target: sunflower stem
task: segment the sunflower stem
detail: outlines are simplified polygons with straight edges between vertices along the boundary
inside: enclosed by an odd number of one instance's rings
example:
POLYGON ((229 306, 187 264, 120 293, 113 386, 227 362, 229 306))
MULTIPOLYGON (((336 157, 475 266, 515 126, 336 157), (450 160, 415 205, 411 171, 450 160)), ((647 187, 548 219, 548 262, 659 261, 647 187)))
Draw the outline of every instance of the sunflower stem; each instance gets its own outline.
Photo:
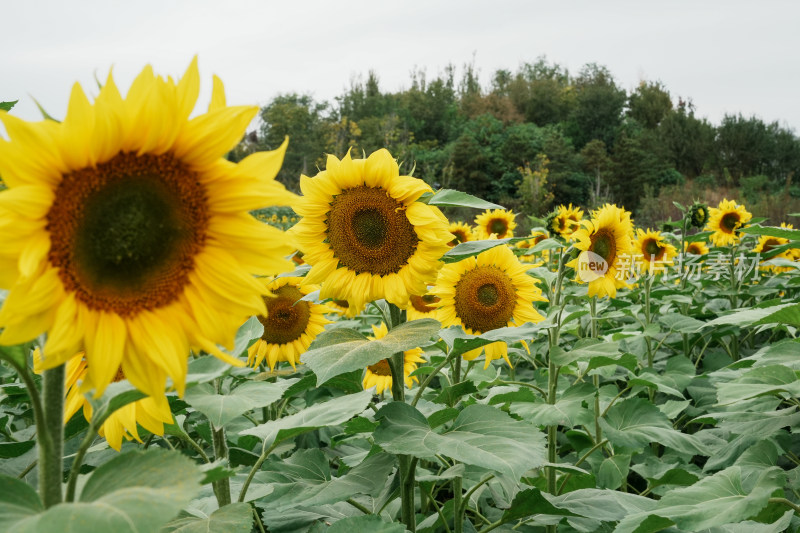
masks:
MULTIPOLYGON (((599 389, 600 388, 599 375, 595 373, 593 376, 593 383, 596 389, 594 403, 595 438, 595 442, 599 442, 602 441, 602 431, 599 424, 600 412, 599 389)), ((593 295, 590 299, 591 334, 593 339, 598 337, 597 312, 596 307, 597 297, 593 295)))
MULTIPOLYGON (((217 428, 212 425, 212 442, 214 451, 215 461, 223 460, 225 468, 229 463, 227 440, 224 427, 217 428)), ((230 481, 228 477, 212 482, 212 486, 214 491, 220 508, 231 503, 231 494, 230 481)))
POLYGON ((85 456, 97 436, 99 425, 94 418, 89 425, 87 432, 74 458, 69 474, 66 491, 65 502, 74 502, 77 479, 85 456))
POLYGON ((45 509, 62 502, 63 466, 63 424, 65 368, 63 364, 44 371, 42 379, 42 403, 44 408, 41 423, 37 420, 37 432, 39 439, 39 493, 45 509))

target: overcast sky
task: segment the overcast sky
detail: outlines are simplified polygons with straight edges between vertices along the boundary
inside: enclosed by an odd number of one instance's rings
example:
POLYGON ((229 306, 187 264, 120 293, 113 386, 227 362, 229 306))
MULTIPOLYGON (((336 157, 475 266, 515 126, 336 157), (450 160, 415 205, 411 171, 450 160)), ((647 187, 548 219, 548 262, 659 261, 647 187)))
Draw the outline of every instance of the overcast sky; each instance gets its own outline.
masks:
POLYGON ((71 86, 76 80, 95 95, 94 73, 102 80, 113 65, 116 82, 123 92, 143 66, 150 62, 158 73, 179 76, 197 53, 202 77, 201 105, 204 109, 209 98, 212 73, 222 77, 230 104, 264 104, 281 92, 308 92, 318 99, 330 99, 342 93, 354 76, 375 69, 385 92, 409 87, 408 73, 416 67, 425 68, 431 78, 451 62, 459 67, 474 60, 484 86, 498 67, 512 70, 543 55, 576 73, 588 61, 608 66, 620 86, 630 91, 641 79, 662 81, 673 96, 691 97, 698 113, 717 124, 725 113, 753 114, 800 131, 800 29, 800 2, 712 1, 501 1, 313 1, 297 2, 181 0, 72 0, 0 0, 3 28, 0 32, 0 100, 20 100, 13 114, 32 121, 41 118, 31 97, 36 98, 50 114, 63 118, 71 86))

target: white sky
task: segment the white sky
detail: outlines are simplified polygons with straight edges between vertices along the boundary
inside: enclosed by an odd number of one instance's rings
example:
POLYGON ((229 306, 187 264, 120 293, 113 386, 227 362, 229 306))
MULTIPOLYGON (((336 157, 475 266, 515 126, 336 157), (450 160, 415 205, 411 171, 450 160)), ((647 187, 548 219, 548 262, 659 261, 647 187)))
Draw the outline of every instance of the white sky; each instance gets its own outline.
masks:
POLYGON ((344 2, 318 0, 302 2, 179 0, 0 0, 0 100, 21 99, 12 113, 30 121, 41 118, 31 98, 35 97, 52 116, 64 116, 71 85, 76 81, 95 94, 94 72, 102 80, 113 64, 116 82, 123 92, 145 64, 151 63, 159 74, 181 75, 194 54, 198 54, 203 84, 199 106, 204 109, 209 98, 212 73, 222 77, 230 104, 264 104, 280 92, 308 92, 318 99, 331 100, 345 90, 353 76, 375 69, 385 92, 408 87, 410 70, 424 66, 430 79, 451 62, 459 67, 473 59, 485 86, 496 68, 515 70, 522 63, 544 55, 576 72, 588 61, 607 66, 621 86, 630 91, 642 79, 663 81, 676 103, 678 95, 692 98, 698 114, 717 124, 726 112, 757 116, 800 131, 800 30, 800 3, 792 1, 616 1, 608 0, 532 1, 421 0, 386 2, 381 0, 344 2))

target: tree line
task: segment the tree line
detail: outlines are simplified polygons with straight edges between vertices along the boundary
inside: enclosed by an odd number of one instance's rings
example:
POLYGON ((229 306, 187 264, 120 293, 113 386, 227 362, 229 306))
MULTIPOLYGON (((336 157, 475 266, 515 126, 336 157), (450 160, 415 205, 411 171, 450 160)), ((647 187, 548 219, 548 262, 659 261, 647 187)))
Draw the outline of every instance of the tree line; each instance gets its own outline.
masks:
POLYGON ((385 146, 411 172, 436 187, 455 188, 528 214, 539 215, 564 202, 592 208, 608 200, 635 211, 650 207, 663 191, 692 185, 693 190, 734 188, 759 197, 779 190, 786 197, 800 198, 800 141, 791 129, 753 117, 727 114, 717 126, 698 116, 690 99, 675 97, 659 81, 643 81, 630 93, 620 86, 606 67, 587 63, 575 76, 562 66, 542 58, 520 66, 516 71, 496 70, 487 84, 481 81, 475 67, 467 64, 458 78, 452 64, 431 80, 422 69, 409 75, 409 88, 395 92, 383 90, 374 71, 355 81, 332 102, 316 100, 308 94, 292 93, 279 95, 261 109, 259 130, 248 135, 231 155, 234 160, 256 150, 275 149, 288 134, 290 143, 279 179, 291 189, 297 190, 300 174, 313 175, 323 166, 326 152, 341 156, 349 149, 360 155, 385 146))

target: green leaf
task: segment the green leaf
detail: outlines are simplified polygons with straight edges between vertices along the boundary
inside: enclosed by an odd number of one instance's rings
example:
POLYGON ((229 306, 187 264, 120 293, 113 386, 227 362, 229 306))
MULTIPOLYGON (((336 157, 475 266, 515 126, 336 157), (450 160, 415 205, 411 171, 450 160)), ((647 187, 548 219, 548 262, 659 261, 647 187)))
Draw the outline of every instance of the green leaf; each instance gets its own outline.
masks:
POLYGON ((200 489, 201 472, 192 461, 178 452, 151 449, 146 451, 134 451, 118 455, 95 470, 84 485, 78 502, 55 505, 43 513, 25 519, 7 530, 16 533, 106 533, 110 531, 117 533, 135 533, 157 531, 184 508, 200 489))
POLYGON ((614 490, 620 487, 627 478, 631 459, 631 454, 619 454, 605 458, 601 463, 597 473, 597 483, 599 488, 604 489, 610 489, 614 490))
POLYGON ((21 344, 9 346, 0 346, 0 359, 6 359, 14 365, 21 368, 25 368, 27 364, 27 355, 30 350, 28 343, 24 344, 21 344))
POLYGON ((587 406, 594 396, 596 390, 592 384, 583 382, 568 388, 557 400, 555 404, 549 404, 542 401, 533 403, 529 402, 514 402, 510 408, 511 412, 536 425, 561 425, 572 427, 584 423, 593 418, 587 406))
POLYGON ((0 532, 13 531, 13 525, 21 520, 35 515, 43 510, 42 504, 34 488, 24 482, 13 477, 0 474, 0 532))
POLYGON ((6 111, 7 112, 11 110, 15 105, 19 101, 17 100, 13 101, 0 101, 0 110, 6 111))
POLYGON ((4 459, 17 457, 25 453, 33 448, 35 444, 35 441, 25 441, 21 442, 6 442, 0 443, 0 458, 4 459))
POLYGON ((579 360, 586 360, 595 357, 605 357, 618 358, 622 355, 619 350, 619 341, 610 342, 602 341, 595 339, 588 339, 584 342, 576 343, 576 347, 568 351, 561 349, 554 349, 551 356, 554 363, 558 366, 564 366, 579 360))
POLYGON ((630 398, 611 407, 605 418, 599 419, 599 423, 605 435, 612 444, 636 450, 642 449, 652 442, 658 442, 682 453, 706 455, 710 454, 704 445, 696 435, 682 433, 673 429, 672 425, 667 417, 658 408, 648 401, 641 398, 630 398))
POLYGON ((234 350, 230 353, 236 357, 240 356, 253 340, 261 337, 264 332, 264 328, 256 316, 252 316, 237 330, 234 343, 234 350))
POLYGON ((370 341, 361 335, 348 329, 335 329, 321 335, 320 347, 316 347, 304 353, 301 357, 301 361, 307 364, 317 376, 319 385, 338 375, 351 371, 365 368, 398 353, 428 344, 441 327, 438 321, 431 319, 422 319, 405 323, 391 330, 383 338, 370 341))
POLYGON ((264 441, 265 446, 278 443, 289 438, 320 428, 342 424, 354 416, 363 412, 372 398, 372 391, 363 391, 358 393, 338 397, 325 402, 315 404, 289 416, 254 427, 240 432, 240 435, 253 435, 264 441))
POLYGON ((450 349, 450 356, 458 356, 471 350, 499 341, 511 344, 524 340, 532 339, 541 333, 542 329, 551 328, 552 324, 544 326, 539 323, 526 323, 522 325, 498 328, 479 335, 466 334, 460 326, 453 326, 442 330, 438 333, 450 349))
POLYGON ((436 403, 451 405, 454 405, 463 395, 470 394, 477 392, 478 390, 472 381, 463 381, 452 386, 444 387, 438 395, 432 400, 436 403))
POLYGON ((372 515, 365 515, 363 516, 347 517, 332 524, 326 531, 326 533, 404 533, 406 530, 402 524, 384 521, 380 516, 372 515))
POLYGON ((602 521, 617 521, 633 513, 639 513, 653 509, 657 505, 654 500, 640 496, 607 489, 586 488, 580 489, 557 496, 545 495, 548 500, 556 507, 567 510, 584 517, 602 521))
POLYGON ((782 238, 797 241, 795 240, 800 240, 800 230, 768 226, 763 226, 756 224, 739 229, 739 232, 747 234, 760 235, 782 238))
POLYGON ((770 365, 749 370, 739 377, 729 382, 721 382, 717 384, 717 395, 719 405, 727 405, 766 394, 788 393, 794 396, 800 396, 800 382, 794 370, 781 365, 770 365))
POLYGON ((452 263, 460 261, 469 257, 477 255, 484 251, 488 250, 497 246, 513 244, 530 239, 527 237, 515 237, 513 238, 497 239, 481 240, 465 242, 459 244, 451 249, 442 256, 441 260, 445 263, 452 263))
POLYGON ((731 313, 720 317, 705 323, 704 328, 711 326, 727 325, 727 324, 739 326, 750 326, 757 323, 762 324, 762 320, 785 308, 798 305, 793 303, 785 303, 787 304, 776 305, 764 308, 752 308, 731 313))
POLYGON ((555 506, 543 496, 542 492, 536 488, 531 488, 519 492, 514 498, 509 508, 504 511, 502 518, 502 522, 509 522, 513 520, 518 520, 534 514, 542 514, 558 516, 580 516, 570 511, 555 506))
POLYGON ((160 533, 250 533, 253 520, 252 510, 248 503, 232 503, 216 510, 211 515, 204 518, 191 517, 181 518, 173 521, 162 528, 160 533))
POLYGON ((187 382, 187 388, 200 383, 208 382, 224 375, 233 368, 229 364, 211 355, 194 358, 190 360, 188 364, 187 382))
POLYGON ((791 306, 783 308, 760 319, 753 323, 753 325, 770 324, 776 323, 787 324, 796 327, 800 327, 800 304, 796 304, 791 306))
POLYGON ((427 199, 427 204, 446 207, 467 207, 481 209, 503 209, 502 206, 489 202, 460 191, 449 189, 440 189, 427 199))
POLYGON ((440 434, 433 431, 424 416, 412 406, 403 403, 393 402, 381 408, 375 416, 380 420, 380 425, 373 434, 374 442, 390 453, 414 455, 423 458, 433 458, 438 453, 465 463, 481 467, 518 479, 530 469, 541 466, 545 461, 543 434, 532 424, 514 420, 498 409, 485 405, 470 405, 461 412, 447 432, 440 434))
POLYGON ((225 394, 217 394, 212 384, 202 384, 188 390, 185 396, 186 402, 198 411, 204 414, 215 427, 222 427, 240 415, 253 409, 267 406, 280 399, 286 390, 300 379, 295 378, 291 379, 280 379, 276 382, 254 381, 247 382, 225 394))

